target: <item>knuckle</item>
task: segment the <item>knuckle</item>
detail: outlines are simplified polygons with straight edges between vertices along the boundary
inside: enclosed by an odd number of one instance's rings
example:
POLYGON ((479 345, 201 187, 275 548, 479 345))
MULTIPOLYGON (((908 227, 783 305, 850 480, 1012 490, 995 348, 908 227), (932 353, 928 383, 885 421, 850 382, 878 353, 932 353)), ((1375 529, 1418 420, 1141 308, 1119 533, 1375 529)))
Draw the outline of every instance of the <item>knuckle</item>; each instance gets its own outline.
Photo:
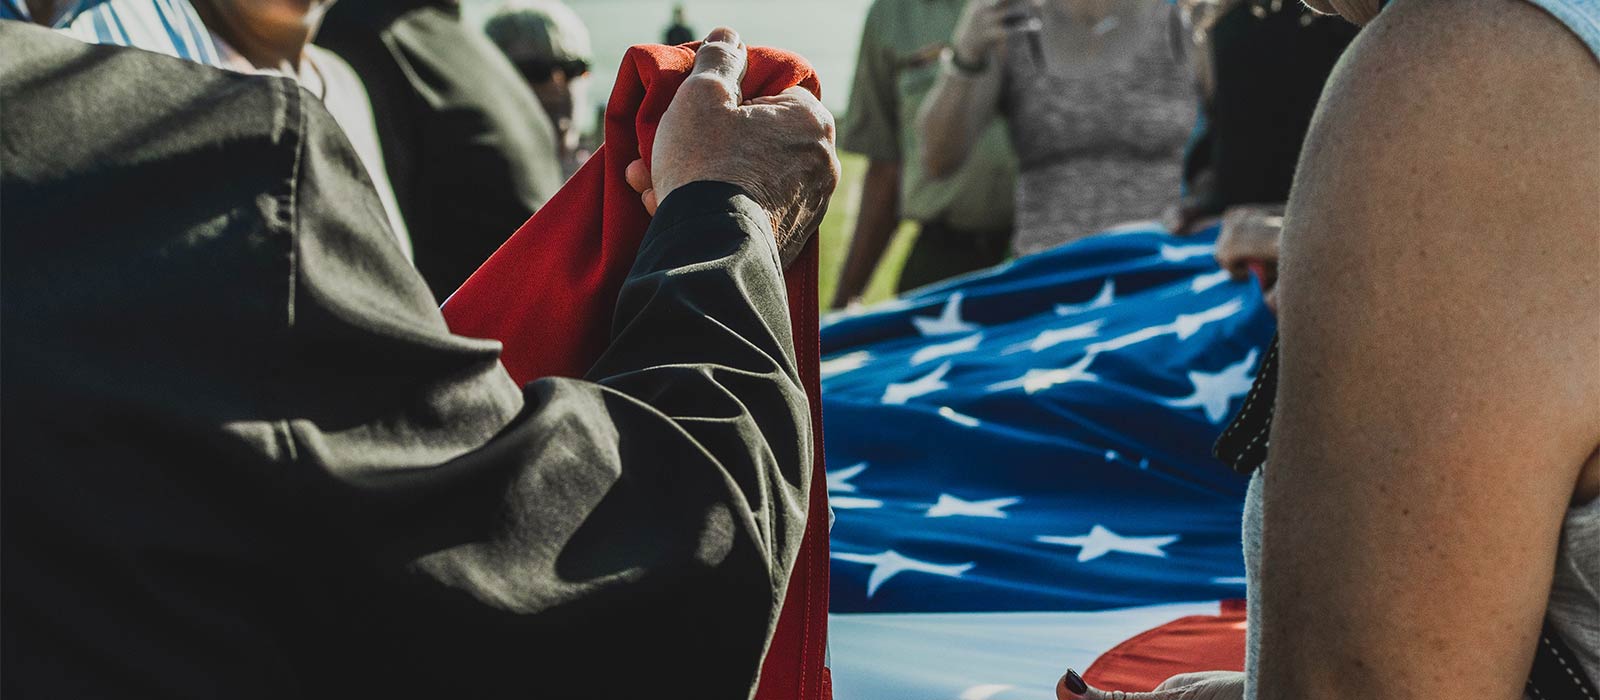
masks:
POLYGON ((731 92, 726 82, 712 75, 703 73, 697 73, 689 76, 679 88, 679 95, 686 94, 694 99, 721 100, 731 97, 731 92))
POLYGON ((724 42, 709 41, 702 44, 697 51, 697 60, 705 60, 718 62, 731 61, 735 56, 734 47, 724 42))

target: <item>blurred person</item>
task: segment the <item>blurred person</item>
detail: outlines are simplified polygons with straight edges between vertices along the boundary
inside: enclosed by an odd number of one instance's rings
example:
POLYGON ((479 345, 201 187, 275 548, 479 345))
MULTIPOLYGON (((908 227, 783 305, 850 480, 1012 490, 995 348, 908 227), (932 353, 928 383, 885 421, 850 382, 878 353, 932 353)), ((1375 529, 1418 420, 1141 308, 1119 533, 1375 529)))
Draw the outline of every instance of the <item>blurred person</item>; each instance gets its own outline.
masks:
POLYGON ((1158 218, 1180 190, 1181 159, 1196 117, 1192 87, 1171 40, 1174 16, 1167 0, 968 0, 940 62, 937 80, 918 118, 921 131, 941 137, 923 139, 920 157, 931 176, 948 177, 969 157, 979 136, 997 115, 1004 118, 1020 164, 1016 190, 1016 233, 1011 246, 1022 255, 1075 240, 1123 221, 1158 218))
POLYGON ((0 18, 38 22, 86 42, 130 46, 239 72, 282 75, 295 79, 322 102, 350 141, 377 194, 398 245, 408 260, 412 257, 411 240, 384 166, 383 152, 379 146, 371 104, 360 78, 338 56, 309 43, 330 0, 315 2, 290 1, 256 2, 237 0, 111 0, 25 3, 21 0, 0 0, 0 18))
MULTIPOLYGON (((1311 6, 1367 25, 1325 87, 1283 220, 1279 347, 1267 359, 1245 408, 1218 444, 1218 454, 1251 477, 1244 518, 1245 562, 1250 581, 1246 670, 1174 677, 1159 692, 1122 694, 1130 700, 1273 698, 1593 698, 1600 671, 1600 326, 1600 227, 1600 40, 1600 6, 1586 0, 1399 0, 1380 11, 1380 0, 1313 0, 1311 6)), ((1063 700, 1110 697, 1070 673, 1056 687, 1063 700)))
POLYGON ((565 176, 571 176, 588 156, 581 151, 581 134, 575 125, 574 115, 589 108, 587 78, 593 61, 589 34, 581 19, 568 7, 557 0, 511 0, 494 7, 484 25, 485 34, 512 62, 537 97, 556 130, 557 150, 565 176))
POLYGON ((555 127, 510 61, 477 30, 462 24, 456 0, 344 0, 330 8, 315 40, 347 61, 365 83, 372 102, 385 163, 415 248, 415 264, 441 303, 522 223, 558 189, 564 180, 555 127))
POLYGON ((678 4, 673 7, 671 18, 671 23, 665 31, 663 43, 670 46, 691 42, 695 40, 695 32, 687 24, 684 5, 678 4))
POLYGON ((20 22, 0 21, 1 206, 7 219, 0 237, 0 408, 7 422, 3 451, 3 678, 6 696, 200 698, 637 697, 659 692, 664 674, 695 666, 693 685, 709 697, 748 697, 799 538, 794 501, 803 502, 813 446, 792 351, 777 235, 809 231, 837 175, 826 109, 801 90, 740 107, 737 82, 745 56, 733 31, 714 31, 656 133, 650 202, 656 213, 622 289, 615 337, 588 379, 547 378, 517 388, 499 362, 499 343, 452 336, 422 279, 399 253, 353 152, 324 107, 291 79, 231 73, 144 51, 86 44, 20 22), (792 167, 756 171, 748 163, 782 151, 792 167), (679 335, 686 317, 715 332, 679 335))
POLYGON ((855 226, 831 306, 842 309, 862 295, 903 218, 917 222, 919 230, 895 287, 899 293, 999 263, 1008 256, 1012 228, 1016 162, 1001 119, 985 119, 975 123, 969 157, 959 166, 935 177, 927 171, 918 155, 929 141, 945 140, 949 135, 919 127, 916 116, 940 72, 939 58, 962 12, 964 0, 875 0, 865 21, 849 104, 840 127, 840 148, 865 155, 869 161, 863 181, 855 226))
POLYGON ((1185 182, 1189 197, 1172 231, 1179 234, 1193 232, 1222 216, 1230 207, 1248 206, 1281 216, 1306 132, 1322 88, 1338 60, 1357 33, 1357 28, 1348 22, 1314 12, 1300 3, 1277 0, 1209 0, 1184 4, 1199 14, 1189 33, 1201 95, 1201 114, 1192 147, 1185 158, 1185 182))
POLYGON ((1300 4, 1265 0, 1233 0, 1189 3, 1197 17, 1191 32, 1203 102, 1196 137, 1185 161, 1186 200, 1171 229, 1181 236, 1221 220, 1217 247, 1217 261, 1239 279, 1258 274, 1270 308, 1276 305, 1277 238, 1281 235, 1284 210, 1302 145, 1322 89, 1338 60, 1358 32, 1352 23, 1313 11, 1300 4))

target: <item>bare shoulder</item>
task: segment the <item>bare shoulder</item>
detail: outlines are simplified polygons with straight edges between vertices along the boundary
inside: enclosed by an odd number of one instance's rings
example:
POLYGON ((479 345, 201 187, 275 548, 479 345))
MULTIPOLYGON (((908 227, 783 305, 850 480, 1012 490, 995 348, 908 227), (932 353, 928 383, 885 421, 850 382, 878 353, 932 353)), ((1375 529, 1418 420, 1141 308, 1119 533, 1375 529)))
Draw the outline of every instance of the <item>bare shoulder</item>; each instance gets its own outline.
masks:
POLYGON ((1399 0, 1361 33, 1328 83, 1316 130, 1340 136, 1336 147, 1364 146, 1398 158, 1424 148, 1512 145, 1540 141, 1564 141, 1589 150, 1569 155, 1594 155, 1600 146, 1600 129, 1593 128, 1600 119, 1600 63, 1568 29, 1543 10, 1524 0, 1399 0))
MULTIPOLYGON (((1560 368, 1578 375, 1567 386, 1568 407, 1593 417, 1600 392, 1600 371, 1591 361, 1600 339, 1594 311, 1600 304, 1600 65, 1572 32, 1543 10, 1522 0, 1396 0, 1355 42, 1330 80, 1307 138, 1289 207, 1284 237, 1281 298, 1285 348, 1298 337, 1312 340, 1329 328, 1341 329, 1338 348, 1395 354, 1415 342, 1413 358, 1439 372, 1489 371, 1492 358, 1521 357, 1528 367, 1560 368)), ((1418 366, 1386 368, 1415 376, 1418 366)), ((1298 354, 1316 353, 1303 341, 1298 354)))
MULTIPOLYGON (((1332 255, 1351 264, 1348 272, 1367 279, 1396 274, 1452 294, 1493 279, 1536 279, 1588 304, 1600 302, 1600 279, 1600 63, 1572 33, 1541 9, 1522 0, 1398 0, 1360 35, 1330 80, 1307 138, 1288 213, 1283 280, 1293 286, 1320 274, 1314 269, 1293 269, 1332 255)), ((1395 290, 1427 297, 1438 296, 1420 288, 1395 290)))

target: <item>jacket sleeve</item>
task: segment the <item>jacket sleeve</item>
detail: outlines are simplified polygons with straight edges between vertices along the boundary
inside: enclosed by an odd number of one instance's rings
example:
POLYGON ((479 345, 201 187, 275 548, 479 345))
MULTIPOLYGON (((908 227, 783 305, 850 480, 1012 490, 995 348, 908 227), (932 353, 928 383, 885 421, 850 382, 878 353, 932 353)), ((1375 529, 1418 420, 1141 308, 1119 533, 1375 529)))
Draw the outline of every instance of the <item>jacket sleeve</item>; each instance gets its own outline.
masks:
POLYGON ((314 129, 301 168, 294 319, 298 358, 291 373, 308 399, 288 427, 297 460, 315 474, 320 536, 306 546, 323 556, 333 584, 409 671, 454 697, 649 697, 679 682, 702 697, 747 697, 752 688, 804 527, 811 439, 807 402, 797 378, 781 274, 767 216, 736 187, 715 182, 688 185, 664 200, 618 298, 612 343, 585 379, 543 379, 517 391, 498 364, 497 343, 450 336, 422 281, 403 263, 387 233, 347 202, 362 201, 338 148, 318 148, 314 129))

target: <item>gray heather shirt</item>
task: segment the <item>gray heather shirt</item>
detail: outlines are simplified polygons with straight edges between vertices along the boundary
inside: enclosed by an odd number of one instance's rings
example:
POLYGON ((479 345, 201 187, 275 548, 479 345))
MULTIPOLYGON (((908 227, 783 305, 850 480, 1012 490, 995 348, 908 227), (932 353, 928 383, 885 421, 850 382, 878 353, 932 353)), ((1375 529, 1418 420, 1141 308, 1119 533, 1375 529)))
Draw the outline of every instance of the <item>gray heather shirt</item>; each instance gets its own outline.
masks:
POLYGON ((1046 3, 1043 12, 1042 50, 1045 65, 1040 66, 1026 42, 1014 36, 1007 46, 1002 104, 1019 162, 1015 244, 1018 253, 1025 254, 1081 238, 1117 223, 1156 218, 1179 197, 1182 153, 1195 121, 1196 97, 1191 74, 1176 57, 1169 34, 1170 5, 1148 0, 1120 0, 1105 4, 1106 13, 1095 16, 1076 15, 1068 3, 1046 3))
MULTIPOLYGON (((1569 510, 1563 525, 1548 609, 1548 619, 1573 651, 1591 679, 1600 678, 1600 499, 1569 510)), ((1245 503, 1243 526, 1244 555, 1248 580, 1247 597, 1248 613, 1246 672, 1249 678, 1254 679, 1257 673, 1259 634, 1259 595, 1263 511, 1262 470, 1258 469, 1252 476, 1245 503)), ((1253 700, 1257 698, 1252 680, 1247 683, 1246 699, 1253 700)))

